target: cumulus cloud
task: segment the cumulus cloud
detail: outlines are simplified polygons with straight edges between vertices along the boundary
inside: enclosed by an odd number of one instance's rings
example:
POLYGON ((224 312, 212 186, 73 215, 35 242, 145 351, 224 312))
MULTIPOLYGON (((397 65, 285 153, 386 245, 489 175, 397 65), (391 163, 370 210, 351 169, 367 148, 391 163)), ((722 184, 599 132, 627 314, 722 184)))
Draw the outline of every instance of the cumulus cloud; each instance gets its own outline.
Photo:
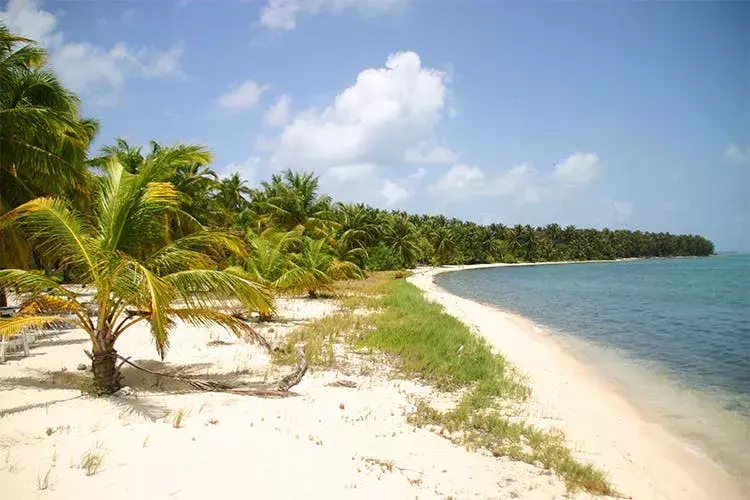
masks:
POLYGON ((750 148, 746 148, 743 152, 743 149, 734 143, 727 144, 727 146, 722 155, 722 159, 725 163, 732 164, 743 164, 750 161, 750 148))
POLYGON ((355 9, 365 15, 381 15, 401 11, 407 0, 269 0, 267 4, 261 11, 260 24, 269 29, 280 31, 295 30, 299 13, 312 15, 324 12, 338 13, 348 9, 355 9))
POLYGON ((531 202, 538 201, 538 180, 536 171, 528 164, 520 164, 508 169, 487 174, 478 167, 463 164, 459 164, 452 167, 434 183, 429 186, 428 190, 434 194, 450 200, 455 200, 480 196, 492 196, 511 197, 520 202, 531 202))
MULTIPOLYGON (((443 118, 446 98, 446 76, 443 71, 424 67, 418 54, 411 52, 401 52, 389 56, 384 67, 366 69, 359 74, 354 84, 337 95, 332 104, 323 109, 309 109, 292 116, 277 137, 259 139, 257 146, 270 152, 270 164, 276 168, 305 167, 322 173, 328 182, 354 181, 356 177, 346 172, 351 166, 369 165, 367 172, 356 170, 357 175, 368 175, 368 187, 381 184, 380 195, 388 203, 405 199, 406 194, 394 186, 401 186, 405 191, 410 192, 397 177, 410 174, 393 171, 409 162, 436 163, 454 158, 453 152, 435 142, 436 128, 443 118), (385 180, 390 180, 386 187, 385 180)), ((412 184, 424 177, 424 173, 409 180, 412 184)))
POLYGON ((291 99, 288 95, 284 94, 265 112, 265 121, 268 125, 275 126, 284 126, 289 120, 291 112, 291 99))
POLYGON ((561 162, 554 166, 554 176, 561 181, 571 185, 577 185, 586 184, 596 177, 600 169, 599 158, 595 153, 586 153, 578 152, 571 155, 561 162))
POLYGON ((394 207, 408 198, 409 198, 410 194, 409 190, 404 187, 399 183, 386 178, 379 192, 385 200, 385 204, 390 207, 394 207))
POLYGON ((147 78, 176 77, 183 76, 180 67, 183 50, 183 43, 178 43, 167 49, 156 49, 148 47, 135 48, 120 41, 109 48, 86 42, 73 43, 66 41, 64 32, 57 30, 58 21, 55 14, 42 9, 39 0, 9 0, 4 11, 0 11, 0 21, 6 23, 12 31, 37 41, 50 51, 50 63, 65 84, 78 93, 96 95, 102 103, 111 103, 115 102, 127 79, 136 77, 147 78))
POLYGON ((229 91, 219 97, 219 104, 226 109, 239 110, 251 108, 258 104, 262 93, 268 89, 266 85, 261 85, 252 80, 246 80, 246 81, 234 87, 229 91))
POLYGON ((93 94, 110 95, 121 90, 127 77, 138 76, 146 78, 154 78, 180 74, 180 62, 183 51, 181 43, 165 51, 142 49, 134 49, 121 42, 108 49, 85 42, 63 44, 52 51, 50 62, 66 85, 75 91, 84 94, 93 94))
POLYGON ((435 192, 445 193, 449 193, 453 192, 468 195, 481 190, 485 174, 477 167, 463 164, 459 164, 452 167, 435 183, 430 186, 430 189, 435 192))
POLYGON ((484 196, 495 196, 508 198, 520 203, 533 203, 543 198, 558 198, 565 195, 566 191, 585 184, 594 178, 600 167, 597 154, 592 153, 576 153, 555 165, 551 173, 544 174, 528 163, 518 164, 508 169, 486 172, 478 167, 464 164, 454 165, 435 182, 427 187, 430 192, 444 199, 455 200, 473 198, 484 196))
POLYGON ((304 164, 316 168, 357 163, 393 163, 402 160, 408 151, 431 139, 435 127, 442 117, 446 92, 443 72, 423 67, 419 56, 413 52, 404 52, 391 55, 383 68, 367 69, 359 74, 355 83, 337 96, 333 104, 322 110, 311 109, 296 115, 284 129, 279 138, 271 161, 282 167, 304 164))

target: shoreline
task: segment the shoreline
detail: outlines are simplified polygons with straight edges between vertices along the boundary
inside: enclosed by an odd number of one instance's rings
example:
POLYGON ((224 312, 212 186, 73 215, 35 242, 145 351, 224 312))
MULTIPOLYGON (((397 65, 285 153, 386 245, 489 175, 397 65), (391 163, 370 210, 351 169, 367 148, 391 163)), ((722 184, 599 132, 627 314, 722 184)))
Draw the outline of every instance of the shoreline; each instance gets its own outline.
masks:
POLYGON ((743 498, 743 487, 740 480, 677 434, 648 418, 624 392, 619 390, 596 368, 586 363, 570 351, 570 346, 546 333, 525 317, 449 293, 434 282, 434 276, 446 272, 497 267, 617 262, 619 260, 508 264, 504 263, 424 268, 418 269, 408 280, 424 292, 427 299, 442 305, 447 312, 465 323, 500 352, 528 378, 532 391, 530 422, 542 427, 555 427, 564 431, 570 445, 581 457, 606 470, 618 490, 633 498, 655 498, 684 499, 743 498))

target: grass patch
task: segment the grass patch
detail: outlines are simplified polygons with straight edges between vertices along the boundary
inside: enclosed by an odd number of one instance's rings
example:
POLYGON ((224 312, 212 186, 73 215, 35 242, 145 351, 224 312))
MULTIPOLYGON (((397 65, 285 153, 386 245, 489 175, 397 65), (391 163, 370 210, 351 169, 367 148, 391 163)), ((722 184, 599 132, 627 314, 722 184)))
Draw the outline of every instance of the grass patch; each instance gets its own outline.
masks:
POLYGON ((290 333, 285 342, 274 351, 274 361, 279 364, 291 365, 297 363, 296 348, 298 344, 305 344, 305 354, 309 364, 314 367, 333 368, 336 364, 335 344, 346 343, 359 338, 366 332, 374 327, 372 314, 356 314, 357 310, 379 311, 383 306, 384 294, 388 286, 393 280, 393 273, 380 272, 371 274, 366 280, 349 280, 336 283, 335 288, 341 310, 306 323, 290 333))
POLYGON ((310 366, 316 367, 331 368, 336 365, 335 344, 343 342, 344 336, 366 328, 371 321, 367 316, 359 315, 354 315, 349 312, 335 312, 301 326, 293 331, 287 338, 285 342, 274 351, 274 362, 281 364, 293 364, 297 363, 296 345, 305 344, 305 355, 310 366))
POLYGON ((441 306, 427 301, 416 287, 402 280, 392 280, 384 286, 381 313, 374 315, 375 329, 370 329, 361 341, 365 345, 395 355, 396 365, 408 375, 417 376, 443 390, 468 389, 454 409, 441 413, 422 400, 409 420, 416 425, 435 425, 448 432, 449 438, 472 449, 484 448, 496 456, 507 456, 515 460, 540 465, 557 473, 564 481, 569 491, 583 490, 596 494, 616 494, 605 473, 591 465, 578 462, 566 445, 564 435, 559 431, 545 432, 521 421, 512 420, 500 413, 504 405, 525 400, 530 394, 530 390, 516 370, 501 356, 494 354, 485 341, 457 319, 444 312, 441 306))
POLYGON ((531 392, 520 374, 504 357, 494 354, 487 343, 456 318, 444 312, 441 306, 427 301, 419 289, 402 279, 395 279, 394 272, 375 272, 363 280, 354 280, 337 283, 335 287, 341 310, 297 328, 274 354, 275 361, 284 364, 296 363, 295 345, 305 344, 307 359, 311 366, 330 368, 336 365, 335 344, 347 343, 390 354, 394 363, 406 376, 417 377, 443 391, 465 390, 456 408, 442 413, 424 401, 418 402, 417 411, 408 418, 416 426, 431 425, 440 428, 442 435, 471 449, 486 449, 496 456, 505 456, 552 470, 561 477, 570 492, 582 490, 595 494, 617 495, 603 471, 575 459, 566 444, 564 435, 558 431, 543 431, 515 418, 511 419, 501 413, 528 398, 531 392), (370 315, 357 313, 371 310, 370 315))
POLYGON ((103 444, 101 442, 97 442, 95 446, 84 453, 81 458, 79 464, 79 468, 84 470, 85 474, 88 476, 92 476, 98 473, 103 465, 107 450, 103 448, 103 444))

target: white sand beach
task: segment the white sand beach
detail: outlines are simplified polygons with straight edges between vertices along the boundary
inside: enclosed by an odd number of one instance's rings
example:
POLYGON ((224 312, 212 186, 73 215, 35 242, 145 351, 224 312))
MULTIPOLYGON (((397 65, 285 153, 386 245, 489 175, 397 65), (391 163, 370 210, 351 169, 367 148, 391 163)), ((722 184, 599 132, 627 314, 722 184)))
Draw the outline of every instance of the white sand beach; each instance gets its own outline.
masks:
MULTIPOLYGON (((294 390, 299 396, 282 399, 267 399, 220 393, 171 394, 159 378, 123 367, 124 384, 135 388, 135 395, 97 399, 81 396, 71 379, 78 365, 87 361, 82 351, 89 343, 82 330, 65 330, 31 348, 31 357, 12 356, 0 369, 0 481, 3 499, 107 499, 304 498, 514 498, 546 500, 567 498, 564 483, 548 471, 523 463, 495 458, 486 453, 471 452, 428 430, 416 428, 406 422, 416 396, 439 400, 441 396, 411 381, 393 379, 386 365, 351 353, 346 371, 311 371, 294 390), (88 456, 101 456, 101 466, 89 476, 81 462, 88 456), (342 379, 357 382, 357 388, 332 387, 327 384, 342 379), (175 422, 178 414, 184 415, 178 427, 175 422)), ((164 364, 159 361, 146 327, 125 335, 118 345, 119 352, 144 366, 161 371, 180 368, 182 373, 275 380, 284 370, 270 365, 266 353, 220 330, 201 330, 184 325, 172 334, 172 346, 164 364)), ((306 320, 332 312, 336 302, 329 300, 284 299, 277 304, 283 323, 271 323, 260 330, 273 341, 306 320)))
POLYGON ((554 427, 563 430, 570 444, 581 457, 608 471, 617 490, 636 499, 716 499, 745 498, 738 481, 706 456, 657 423, 648 419, 624 396, 608 383, 597 370, 573 356, 561 341, 550 336, 536 325, 520 316, 450 294, 434 283, 434 276, 439 273, 464 269, 503 266, 508 264, 484 265, 421 269, 408 280, 423 290, 429 299, 443 305, 447 312, 465 322, 528 376, 532 391, 531 421, 542 427, 554 427))
MULTIPOLYGON (((570 495, 558 477, 536 466, 466 450, 435 433, 407 423, 417 396, 437 405, 449 403, 449 398, 413 381, 399 379, 379 357, 341 351, 348 361, 332 370, 311 370, 293 390, 299 395, 283 399, 266 399, 225 393, 181 392, 157 377, 123 367, 124 384, 134 389, 131 395, 96 399, 81 395, 76 386, 77 364, 88 362, 82 351, 89 343, 81 330, 63 330, 33 346, 29 358, 13 353, 0 368, 0 482, 4 499, 107 499, 304 498, 463 498, 532 499, 593 498, 585 493, 570 495), (357 383, 356 389, 328 385, 341 379, 357 383), (91 457, 102 462, 92 467, 91 457)), ((528 418, 540 426, 564 429, 577 456, 607 470, 620 493, 638 499, 740 499, 729 477, 712 462, 689 449, 662 428, 643 419, 628 401, 602 383, 594 372, 567 354, 560 346, 520 318, 449 294, 432 284, 434 275, 444 269, 421 270, 409 279, 435 301, 474 328, 528 375, 534 392, 528 418)), ((274 366, 265 352, 218 329, 198 329, 183 324, 174 333, 166 362, 159 361, 146 327, 127 334, 118 345, 119 352, 141 365, 160 371, 175 370, 208 378, 256 381, 276 380, 291 368, 274 366)), ((334 300, 283 299, 278 302, 279 321, 262 325, 259 330, 275 344, 304 322, 330 314, 338 306, 334 300)))

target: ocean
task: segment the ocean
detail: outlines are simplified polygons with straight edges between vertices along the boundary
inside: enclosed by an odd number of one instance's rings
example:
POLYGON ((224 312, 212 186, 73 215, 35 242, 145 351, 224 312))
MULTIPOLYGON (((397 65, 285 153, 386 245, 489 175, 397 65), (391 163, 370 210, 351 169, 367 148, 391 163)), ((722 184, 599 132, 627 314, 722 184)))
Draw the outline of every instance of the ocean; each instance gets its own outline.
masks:
POLYGON ((720 255, 715 257, 641 260, 602 263, 501 267, 445 273, 436 277, 436 283, 451 293, 522 315, 562 341, 574 356, 592 365, 649 416, 679 433, 690 443, 740 476, 750 477, 750 255, 720 255))

